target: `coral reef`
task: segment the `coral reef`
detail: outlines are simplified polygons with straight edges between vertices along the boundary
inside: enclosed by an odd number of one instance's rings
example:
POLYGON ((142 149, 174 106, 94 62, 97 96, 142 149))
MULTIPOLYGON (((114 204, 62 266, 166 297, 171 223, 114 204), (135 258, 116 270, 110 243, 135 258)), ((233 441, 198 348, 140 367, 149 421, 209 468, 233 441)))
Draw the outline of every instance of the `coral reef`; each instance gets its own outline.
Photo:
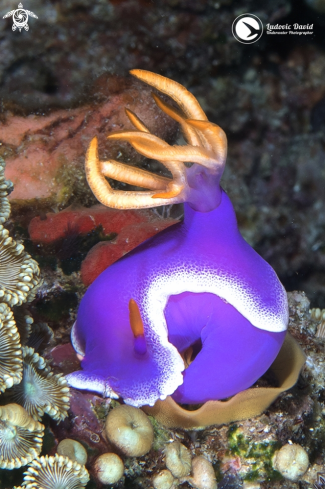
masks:
POLYGON ((16 404, 8 404, 5 406, 0 406, 0 437, 1 441, 0 452, 0 467, 8 469, 18 468, 30 462, 34 459, 39 456, 41 450, 44 433, 44 425, 33 419, 24 408, 16 404))
POLYGON ((0 392, 3 392, 7 389, 20 382, 22 378, 22 353, 19 334, 14 319, 13 314, 9 307, 6 304, 0 303, 0 392))
MULTIPOLYGON (((208 428, 200 433, 179 430, 167 431, 155 424, 155 444, 160 439, 158 452, 151 450, 141 458, 141 464, 130 462, 127 456, 124 461, 126 482, 130 484, 137 484, 145 489, 151 484, 157 485, 156 477, 161 473, 166 474, 166 466, 162 450, 167 444, 167 440, 174 439, 183 444, 190 452, 193 466, 196 457, 203 457, 213 465, 217 478, 219 487, 239 487, 243 482, 245 487, 290 488, 271 467, 274 452, 291 439, 296 443, 302 444, 309 454, 311 461, 311 467, 303 477, 310 485, 315 482, 321 466, 316 464, 312 454, 319 453, 322 436, 322 422, 318 427, 310 422, 311 410, 310 394, 316 400, 321 395, 323 382, 321 360, 316 348, 321 348, 322 340, 315 336, 318 320, 309 315, 309 303, 303 293, 290 294, 290 331, 303 346, 307 353, 307 363, 299 384, 294 390, 282 395, 280 399, 264 415, 242 422, 231 430, 226 426, 208 428), (305 392, 304 382, 313 385, 314 392, 305 392), (309 432, 310 426, 314 426, 315 432, 309 432)), ((52 421, 51 428, 55 438, 61 440, 73 433, 73 438, 84 443, 89 455, 89 467, 93 469, 95 460, 100 455, 115 448, 100 437, 110 405, 97 396, 73 391, 70 418, 59 425, 52 421)), ((51 355, 52 368, 67 373, 66 369, 74 370, 71 362, 76 362, 68 345, 59 345, 51 355), (70 354, 70 360, 65 359, 70 354)), ((165 483, 175 486, 185 484, 185 480, 169 477, 165 483)), ((61 286, 67 286, 64 277, 60 272, 55 274, 61 286)), ((187 483, 193 483, 194 472, 188 476, 187 483)), ((320 404, 320 411, 324 403, 321 397, 315 402, 320 404)), ((55 331, 55 343, 62 337, 55 331)), ((27 312, 19 309, 22 317, 28 316, 27 312)), ((39 292, 36 297, 36 301, 42 300, 39 292)))
MULTIPOLYGON (((38 284, 40 271, 37 264, 24 250, 23 244, 15 242, 9 235, 9 231, 0 224, 0 257, 0 365, 1 373, 0 392, 7 391, 0 397, 0 441, 0 467, 11 470, 24 466, 39 456, 42 448, 45 426, 39 422, 45 411, 55 419, 64 419, 67 414, 69 395, 69 390, 62 374, 53 374, 47 366, 43 358, 30 347, 21 345, 31 341, 31 325, 34 321, 23 303, 27 301, 32 301, 35 296, 35 288, 38 284), (26 409, 18 404, 7 402, 11 399, 24 405, 26 409), (14 306, 14 313, 8 306, 14 306), (35 419, 30 414, 34 415, 35 419)), ((2 204, 1 222, 6 225, 10 212, 10 206, 7 199, 7 195, 12 189, 11 182, 6 181, 3 176, 4 164, 2 159, 0 165, 0 207, 2 204)), ((38 332, 36 327, 33 332, 38 332)))
POLYGON ((6 302, 11 306, 20 305, 27 300, 30 292, 39 283, 39 269, 37 264, 28 254, 24 252, 24 248, 22 244, 18 244, 9 236, 9 232, 0 225, 0 248, 1 252, 0 259, 0 297, 2 301, 6 302))
POLYGON ((0 261, 0 301, 8 303, 9 306, 20 305, 27 300, 32 290, 39 283, 39 269, 36 262, 24 251, 24 246, 20 243, 16 243, 9 235, 9 231, 2 226, 8 219, 10 214, 11 208, 7 197, 13 189, 12 182, 5 179, 4 175, 5 165, 4 159, 0 157, 0 223, 0 261))
MULTIPOLYGON (((197 459, 203 457, 213 468, 220 489, 322 489, 325 481, 325 407, 324 322, 321 317, 325 304, 324 215, 325 73, 323 0, 275 1, 262 4, 253 0, 233 2, 226 0, 113 0, 109 2, 77 0, 29 0, 25 6, 37 14, 39 19, 30 19, 30 32, 12 32, 12 18, 2 19, 3 14, 18 5, 2 0, 0 29, 0 155, 9 160, 16 190, 4 179, 2 158, 0 165, 0 223, 37 263, 41 271, 42 285, 22 297, 22 305, 13 306, 0 298, 0 308, 13 313, 22 346, 31 347, 49 363, 53 375, 71 373, 81 367, 69 341, 70 328, 76 319, 75 310, 86 288, 104 268, 140 242, 148 237, 146 222, 134 222, 129 212, 116 212, 124 220, 116 236, 106 233, 106 219, 102 218, 102 230, 86 217, 96 207, 82 170, 84 152, 92 133, 99 136, 100 160, 133 161, 139 169, 149 170, 162 177, 171 177, 160 165, 140 156, 124 142, 105 142, 106 132, 130 128, 128 119, 118 105, 134 108, 142 97, 145 112, 141 116, 158 136, 176 142, 175 127, 167 116, 159 117, 148 91, 126 77, 128 70, 139 67, 173 78, 191 90, 211 121, 220 123, 227 133, 229 142, 228 166, 224 175, 223 185, 235 207, 240 229, 245 238, 273 267, 287 290, 305 290, 311 305, 303 292, 289 293, 290 319, 289 330, 306 354, 307 360, 295 386, 281 394, 264 413, 232 424, 211 426, 199 431, 189 423, 183 428, 165 428, 153 417, 154 439, 150 452, 138 458, 125 456, 103 436, 106 416, 118 403, 93 394, 72 389, 69 416, 60 422, 44 416, 45 434, 39 444, 51 460, 61 441, 68 438, 81 442, 88 454, 89 488, 102 487, 93 471, 95 459, 107 452, 120 456, 124 464, 124 476, 115 487, 134 489, 170 489, 195 487, 194 472, 182 479, 174 478, 166 467, 164 450, 172 441, 182 443, 191 454, 192 469, 197 459), (230 31, 233 20, 243 12, 254 12, 264 23, 313 23, 313 36, 263 36, 258 43, 246 47, 234 40, 230 31), (285 478, 273 468, 272 461, 276 451, 290 443, 300 445, 307 452, 310 463, 308 471, 295 482, 285 478), (28 233, 33 227, 38 237, 32 242, 28 233), (46 234, 54 239, 48 243, 41 241, 46 234), (61 208, 71 204, 65 216, 61 208)), ((0 470, 0 487, 21 489, 29 484, 27 480, 22 484, 23 468, 14 469, 12 465, 0 470)), ((256 383, 257 390, 277 388, 278 383, 271 371, 256 383)), ((0 397, 0 410, 4 409, 12 377, 2 377, 4 393, 0 397)), ((200 407, 183 406, 179 416, 190 418, 200 411, 200 407)), ((14 358, 9 351, 0 349, 0 368, 5 357, 8 367, 14 358)), ((138 188, 108 180, 114 189, 134 191, 138 188)), ((165 411, 165 419, 170 420, 169 409, 176 409, 174 404, 165 411)), ((17 382, 23 366, 18 359, 17 382)), ((39 481, 31 480, 30 485, 38 487, 39 481)), ((188 352, 184 357, 187 362, 192 357, 188 352)), ((185 144, 180 137, 176 144, 185 144)), ((62 468, 62 475, 70 472, 62 468)))
POLYGON ((88 472, 83 465, 78 464, 77 462, 71 461, 68 457, 64 457, 56 454, 55 456, 43 456, 36 460, 30 463, 27 470, 24 474, 24 480, 23 485, 32 488, 36 488, 41 487, 45 489, 51 489, 55 487, 63 487, 66 489, 80 489, 86 486, 89 479, 88 472))
MULTIPOLYGON (((189 453, 191 467, 196 457, 204 457, 213 467, 219 487, 236 487, 272 489, 293 489, 298 487, 298 482, 289 481, 282 478, 281 474, 274 470, 272 462, 275 452, 290 441, 302 446, 308 453, 311 464, 306 474, 300 477, 299 484, 314 484, 320 471, 324 453, 323 441, 324 437, 324 427, 320 414, 324 408, 323 388, 324 384, 324 370, 321 366, 323 361, 318 349, 322 347, 322 340, 315 336, 317 324, 309 315, 309 302, 303 292, 289 294, 290 317, 289 330, 306 350, 307 363, 304 367, 298 384, 292 389, 283 393, 277 401, 263 414, 236 424, 213 426, 201 431, 186 431, 178 429, 166 430, 153 420, 156 447, 140 458, 133 461, 127 457, 124 461, 125 469, 125 483, 147 488, 152 484, 159 488, 159 478, 168 487, 193 482, 194 472, 180 479, 168 475, 164 453, 168 446, 181 443, 189 453)), ((87 430, 100 433, 100 424, 106 417, 108 411, 115 412, 116 401, 104 401, 101 397, 72 390, 77 402, 71 402, 71 410, 79 416, 87 414, 78 429, 74 428, 75 439, 85 440, 92 450, 97 449, 101 453, 119 451, 115 446, 106 445, 100 441, 93 443, 85 432, 85 419, 89 420, 87 430), (80 404, 91 398, 91 404, 80 404), (99 407, 91 409, 90 405, 99 407)), ((259 389, 274 382, 274 376, 270 373, 265 378, 259 379, 259 389)), ((213 487, 214 482, 210 479, 213 487)))
MULTIPOLYGON (((306 289, 314 307, 325 307, 323 246, 324 232, 323 160, 324 156, 324 55, 322 45, 323 14, 314 12, 305 2, 278 1, 261 5, 252 0, 235 2, 207 0, 160 0, 153 4, 145 0, 115 0, 104 7, 100 1, 90 4, 77 0, 65 1, 31 0, 33 10, 40 16, 44 31, 38 31, 38 36, 26 35, 23 42, 12 32, 10 19, 2 20, 0 28, 4 38, 0 65, 2 102, 1 121, 9 121, 12 115, 27 115, 29 124, 46 117, 51 110, 66 107, 62 118, 73 134, 76 125, 68 118, 79 105, 103 102, 103 86, 111 96, 125 89, 125 74, 136 65, 168 76, 191 88, 212 121, 221 121, 230 139, 229 168, 223 182, 237 209, 241 227, 246 239, 271 263, 289 290, 306 289), (254 12, 265 23, 314 23, 313 36, 291 36, 283 45, 278 36, 263 36, 260 42, 250 45, 249 50, 233 39, 231 32, 232 21, 242 12, 254 12), (107 81, 100 81, 90 90, 93 80, 104 72, 107 81)), ((17 145, 2 145, 0 153, 12 156, 17 145)), ((77 184, 75 195, 86 192, 86 186, 77 184)), ((20 130, 17 125, 11 127, 11 135, 20 130)), ((44 135, 50 139, 55 128, 44 135)), ((310 0, 311 6, 322 3, 310 0)), ((34 21, 35 29, 39 28, 39 21, 34 21)), ((38 213, 44 213, 41 205, 38 213)))
POLYGON ((62 374, 54 374, 48 366, 44 359, 30 347, 22 347, 23 369, 23 376, 21 382, 5 393, 9 398, 22 405, 33 418, 40 421, 45 412, 56 420, 62 420, 66 418, 69 407, 69 389, 66 381, 62 374))
MULTIPOLYGON (((71 394, 69 416, 66 420, 58 424, 55 422, 51 423, 51 428, 59 442, 67 438, 76 440, 81 443, 87 448, 87 452, 92 455, 88 463, 90 463, 97 456, 103 453, 107 453, 113 446, 109 443, 105 435, 105 420, 110 408, 110 404, 105 400, 91 393, 84 393, 72 390, 71 394)), ((68 364, 68 361, 61 367, 66 368, 68 364)))
MULTIPOLYGON (((303 477, 307 481, 312 485, 321 469, 311 454, 318 453, 322 437, 322 423, 317 427, 317 414, 324 404, 321 400, 323 379, 321 365, 321 359, 316 347, 323 341, 315 336, 317 322, 309 316, 309 302, 303 293, 289 294, 290 316, 290 331, 304 347, 309 358, 298 385, 292 390, 282 394, 279 400, 263 415, 241 422, 236 425, 211 427, 200 432, 177 430, 166 430, 153 420, 155 436, 155 448, 140 458, 133 459, 122 454, 125 470, 124 474, 126 483, 147 489, 154 481, 161 472, 166 471, 166 463, 163 452, 172 439, 184 445, 189 450, 192 466, 196 456, 203 456, 213 465, 219 487, 226 487, 231 483, 230 487, 256 487, 286 489, 298 487, 296 482, 292 482, 290 487, 272 467, 273 454, 290 440, 303 446, 308 452, 311 462, 311 467, 303 477), (314 407, 310 396, 314 396, 314 407), (316 431, 309 431, 310 427, 314 427, 316 431), (308 386, 313 385, 313 391, 308 386)), ((121 455, 116 447, 111 445, 101 437, 107 413, 116 411, 116 404, 89 393, 79 392, 72 389, 71 412, 69 419, 58 425, 53 421, 51 428, 56 439, 62 440, 68 437, 82 442, 88 453, 88 466, 92 472, 96 458, 105 453, 109 452, 121 455)), ((53 354, 52 365, 66 373, 74 369, 71 365, 73 359, 71 349, 61 345, 53 354)), ((174 487, 184 484, 186 480, 168 477, 166 484, 172 483, 174 487)), ((260 389, 270 381, 261 379, 260 389)), ((96 480, 93 472, 93 485, 96 480)), ((191 474, 185 477, 193 477, 195 473, 191 474)))

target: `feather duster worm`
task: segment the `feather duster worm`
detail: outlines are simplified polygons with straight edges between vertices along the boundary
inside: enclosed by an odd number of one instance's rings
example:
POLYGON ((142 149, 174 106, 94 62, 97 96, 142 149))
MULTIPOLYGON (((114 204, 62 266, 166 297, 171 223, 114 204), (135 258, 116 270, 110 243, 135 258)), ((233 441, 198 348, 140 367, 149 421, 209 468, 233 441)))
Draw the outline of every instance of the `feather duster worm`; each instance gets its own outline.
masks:
MULTIPOLYGON (((72 333, 72 341, 75 349, 82 358, 82 370, 66 376, 70 385, 77 388, 93 390, 110 397, 122 397, 125 402, 134 406, 153 405, 169 396, 179 403, 203 403, 232 396, 250 387, 270 366, 276 357, 285 339, 288 322, 288 309, 286 293, 275 272, 246 242, 239 233, 234 210, 229 198, 220 186, 227 150, 226 136, 220 127, 210 122, 192 94, 179 84, 161 76, 142 70, 133 70, 131 74, 173 98, 181 109, 176 109, 154 95, 155 100, 160 108, 179 123, 188 145, 171 146, 150 133, 147 127, 131 111, 127 113, 136 130, 111 134, 108 138, 128 141, 141 155, 161 161, 173 176, 169 179, 113 161, 99 161, 96 137, 90 144, 86 159, 86 172, 89 185, 100 202, 114 208, 142 208, 184 202, 185 221, 169 228, 144 243, 104 271, 89 288, 81 303, 72 333), (128 191, 112 190, 105 176, 147 189, 143 191, 128 191)), ((304 356, 298 352, 295 380, 304 356)))

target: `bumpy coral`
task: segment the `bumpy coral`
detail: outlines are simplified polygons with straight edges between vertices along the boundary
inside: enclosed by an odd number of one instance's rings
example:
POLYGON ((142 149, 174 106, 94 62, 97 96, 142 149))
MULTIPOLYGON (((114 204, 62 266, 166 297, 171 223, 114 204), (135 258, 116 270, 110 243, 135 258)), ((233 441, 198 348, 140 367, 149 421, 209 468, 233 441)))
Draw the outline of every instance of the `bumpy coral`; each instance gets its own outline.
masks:
POLYGON ((212 464, 205 457, 201 456, 196 456, 192 462, 192 470, 193 476, 187 480, 197 489, 217 489, 217 486, 215 472, 212 464))
POLYGON ((44 433, 44 426, 40 423, 36 421, 28 414, 24 408, 16 404, 9 404, 0 408, 0 468, 11 469, 18 468, 30 462, 39 455, 42 447, 42 440, 44 433))
POLYGON ((174 441, 174 442, 166 446, 165 452, 166 460, 166 466, 171 472, 173 476, 178 478, 186 476, 190 474, 191 470, 191 455, 189 450, 182 444, 178 441, 174 441))
POLYGON ((95 474, 99 481, 103 484, 114 484, 119 481, 122 477, 124 472, 124 466, 123 462, 119 456, 113 453, 105 453, 98 457, 95 462, 94 467, 95 474))
POLYGON ((170 489, 173 485, 175 480, 173 476, 170 471, 166 469, 167 470, 163 470, 159 473, 153 478, 153 485, 155 489, 170 489))
POLYGON ((64 457, 56 454, 55 456, 43 456, 38 459, 33 461, 29 466, 27 471, 24 474, 24 480, 23 485, 29 489, 54 489, 63 487, 66 489, 80 489, 85 486, 89 480, 88 472, 84 466, 72 461, 68 457, 64 457))
POLYGON ((283 477, 292 481, 297 481, 307 471, 309 463, 308 455, 304 448, 297 444, 288 443, 275 453, 273 461, 273 467, 283 475, 283 477))
POLYGON ((31 290, 38 284, 39 278, 39 269, 37 264, 28 254, 24 252, 24 245, 18 244, 9 236, 9 232, 0 225, 0 300, 7 303, 11 306, 15 305, 19 305, 26 301, 31 290))
POLYGON ((18 403, 22 405, 33 418, 38 420, 46 413, 56 420, 63 420, 67 415, 67 411, 69 408, 69 389, 66 381, 62 374, 53 374, 44 359, 30 347, 23 347, 23 377, 21 383, 13 388, 10 393, 13 399, 18 403))
POLYGON ((6 304, 0 303, 0 392, 2 392, 16 384, 20 382, 22 378, 22 354, 19 335, 12 312, 6 304))
POLYGON ((105 426, 106 434, 110 441, 114 444, 124 453, 129 456, 141 456, 147 453, 150 449, 153 442, 154 434, 152 425, 145 413, 139 409, 127 405, 123 405, 117 407, 110 412, 107 417, 105 426))
POLYGON ((85 448, 78 441, 71 439, 66 438, 59 443, 57 448, 57 452, 59 455, 68 457, 70 460, 75 461, 81 465, 85 465, 87 461, 87 452, 85 448))

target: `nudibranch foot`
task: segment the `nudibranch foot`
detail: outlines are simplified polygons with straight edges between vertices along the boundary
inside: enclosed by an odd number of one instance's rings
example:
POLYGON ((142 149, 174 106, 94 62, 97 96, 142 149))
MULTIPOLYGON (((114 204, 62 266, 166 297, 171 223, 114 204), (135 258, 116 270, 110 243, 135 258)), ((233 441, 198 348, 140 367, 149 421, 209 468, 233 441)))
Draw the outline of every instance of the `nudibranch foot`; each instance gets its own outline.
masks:
POLYGON ((171 296, 165 309, 165 315, 169 333, 169 341, 176 346, 177 350, 182 352, 192 345, 196 345, 197 350, 198 339, 203 346, 183 373, 184 383, 176 390, 172 396, 175 401, 184 404, 197 404, 213 399, 224 399, 232 396, 244 389, 251 387, 265 371, 269 368, 280 349, 287 332, 275 333, 256 328, 234 307, 214 294, 206 293, 200 294, 184 293, 176 296, 171 296))
POLYGON ((170 396, 164 401, 157 401, 154 407, 144 406, 143 409, 147 414, 153 416, 163 425, 168 428, 181 428, 189 430, 198 429, 202 429, 208 426, 217 424, 218 425, 236 422, 245 419, 252 418, 261 414, 265 411, 280 394, 294 386, 298 379, 301 370, 305 362, 306 357, 303 351, 295 339, 287 332, 285 340, 278 354, 271 367, 278 381, 278 387, 268 387, 250 388, 240 392, 226 401, 216 401, 212 400, 205 403, 198 409, 189 411, 178 404, 170 396))

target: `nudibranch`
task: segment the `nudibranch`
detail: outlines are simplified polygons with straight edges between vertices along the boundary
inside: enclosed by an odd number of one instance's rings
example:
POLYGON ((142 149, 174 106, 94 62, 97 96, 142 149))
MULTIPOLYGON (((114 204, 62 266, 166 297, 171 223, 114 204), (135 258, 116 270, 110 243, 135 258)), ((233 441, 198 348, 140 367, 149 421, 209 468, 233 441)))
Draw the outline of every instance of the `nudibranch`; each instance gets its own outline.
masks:
POLYGON ((142 155, 159 161, 170 171, 172 178, 164 177, 114 161, 99 161, 97 139, 91 141, 86 158, 86 176, 93 193, 102 204, 119 209, 144 208, 184 202, 184 221, 172 226, 148 240, 104 271, 89 288, 81 302, 71 336, 74 348, 82 358, 82 369, 66 376, 71 387, 95 391, 107 397, 122 397, 125 402, 136 407, 153 404, 170 396, 178 403, 194 404, 227 398, 250 387, 270 366, 277 355, 285 338, 288 321, 288 307, 286 293, 275 272, 247 243, 239 232, 233 207, 220 182, 226 160, 227 140, 222 128, 209 121, 195 97, 177 82, 147 71, 132 69, 131 74, 172 98, 180 108, 169 105, 157 95, 153 95, 158 107, 179 123, 187 145, 171 146, 154 135, 132 111, 125 111, 136 130, 113 133, 107 138, 127 141, 142 155), (125 191, 111 189, 106 177, 146 189, 142 191, 125 191))

